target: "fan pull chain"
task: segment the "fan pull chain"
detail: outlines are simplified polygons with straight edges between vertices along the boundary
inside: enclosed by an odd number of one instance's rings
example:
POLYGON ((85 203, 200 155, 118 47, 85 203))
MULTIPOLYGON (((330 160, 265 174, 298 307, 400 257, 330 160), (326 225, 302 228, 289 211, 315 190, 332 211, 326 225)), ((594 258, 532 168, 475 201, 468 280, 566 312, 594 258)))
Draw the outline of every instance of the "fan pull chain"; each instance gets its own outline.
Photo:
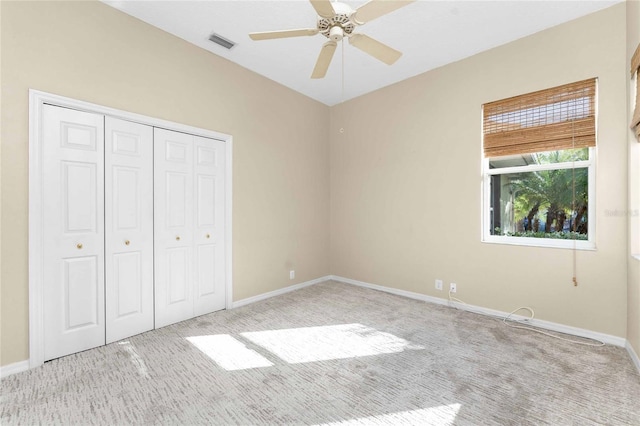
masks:
POLYGON ((345 64, 344 37, 341 41, 342 59, 342 65, 341 69, 342 67, 341 75, 342 73, 341 80, 342 85, 341 94, 341 103, 345 102, 344 101, 345 89, 345 64))

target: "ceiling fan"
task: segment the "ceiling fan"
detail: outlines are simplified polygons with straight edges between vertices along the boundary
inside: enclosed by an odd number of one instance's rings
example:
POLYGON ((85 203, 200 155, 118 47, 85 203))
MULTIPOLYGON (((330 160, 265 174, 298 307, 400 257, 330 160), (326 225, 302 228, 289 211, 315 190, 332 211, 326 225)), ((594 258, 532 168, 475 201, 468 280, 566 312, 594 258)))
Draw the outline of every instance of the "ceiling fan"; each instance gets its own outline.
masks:
POLYGON ((410 0, 405 1, 397 0, 371 0, 354 10, 348 4, 327 0, 310 0, 311 3, 318 15, 317 28, 298 29, 249 33, 250 38, 254 40, 263 40, 305 36, 313 36, 319 33, 330 39, 322 47, 314 69, 310 78, 319 79, 325 76, 337 46, 337 42, 347 37, 351 45, 389 65, 395 63, 400 57, 402 53, 364 34, 353 33, 356 26, 362 25, 384 15, 392 12, 414 1, 410 0))

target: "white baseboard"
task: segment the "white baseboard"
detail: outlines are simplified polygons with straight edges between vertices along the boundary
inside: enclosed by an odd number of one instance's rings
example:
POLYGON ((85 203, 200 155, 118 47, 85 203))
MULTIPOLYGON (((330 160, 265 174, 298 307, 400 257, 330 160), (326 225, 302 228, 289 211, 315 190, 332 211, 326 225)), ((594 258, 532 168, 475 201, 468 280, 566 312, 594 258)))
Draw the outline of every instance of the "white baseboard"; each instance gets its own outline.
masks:
POLYGON ((634 349, 629 341, 627 341, 626 344, 626 348, 630 356, 638 371, 639 374, 640 372, 640 358, 634 349))
POLYGON ((0 367, 0 378, 4 378, 9 376, 15 374, 29 370, 30 367, 29 360, 25 360, 18 362, 14 363, 4 366, 0 367))
POLYGON ((448 305, 448 300, 427 295, 398 289, 365 282, 337 276, 331 275, 330 278, 332 280, 367 288, 385 292, 427 302, 443 305, 448 305))
POLYGON ((330 280, 330 276, 326 276, 301 283, 258 295, 233 302, 232 308, 236 308, 280 295, 293 291, 316 284, 330 280))
MULTIPOLYGON (((548 330, 586 338, 595 339, 614 346, 625 347, 627 343, 625 338, 574 327, 533 318, 529 323, 532 326, 548 330)), ((381 291, 414 299, 447 306, 450 304, 447 299, 430 296, 422 294, 383 286, 332 275, 330 279, 341 282, 381 291)), ((485 315, 501 318, 506 317, 509 313, 478 306, 467 304, 454 303, 452 304, 458 309, 485 315)), ((511 318, 518 320, 526 319, 527 317, 512 314, 511 318)))

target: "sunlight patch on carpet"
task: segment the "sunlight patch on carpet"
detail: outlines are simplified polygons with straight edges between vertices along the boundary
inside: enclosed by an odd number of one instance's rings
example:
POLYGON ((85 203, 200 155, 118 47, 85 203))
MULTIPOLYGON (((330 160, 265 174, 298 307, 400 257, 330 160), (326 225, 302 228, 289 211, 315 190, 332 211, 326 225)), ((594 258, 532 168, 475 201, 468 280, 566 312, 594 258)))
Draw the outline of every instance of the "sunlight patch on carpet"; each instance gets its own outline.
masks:
POLYGON ((123 341, 118 343, 129 355, 132 362, 136 367, 140 375, 146 378, 149 378, 148 370, 144 360, 140 357, 135 348, 129 341, 123 341))
POLYGON ((221 335, 209 335, 186 337, 188 341, 214 361, 218 365, 225 370, 230 371, 249 369, 253 368, 270 367, 275 365, 255 351, 248 348, 241 342, 229 335, 225 334, 221 335))
POLYGON ((343 324, 341 325, 310 327, 240 333, 243 337, 268 350, 285 361, 293 364, 327 360, 342 359, 377 355, 403 352, 408 349, 417 350, 424 348, 391 334, 379 331, 361 324, 343 324))
POLYGON ((444 426, 453 425, 461 404, 451 404, 423 409, 406 411, 392 413, 353 419, 323 424, 318 426, 348 426, 371 425, 384 425, 388 424, 397 425, 421 425, 428 426, 433 425, 444 426))

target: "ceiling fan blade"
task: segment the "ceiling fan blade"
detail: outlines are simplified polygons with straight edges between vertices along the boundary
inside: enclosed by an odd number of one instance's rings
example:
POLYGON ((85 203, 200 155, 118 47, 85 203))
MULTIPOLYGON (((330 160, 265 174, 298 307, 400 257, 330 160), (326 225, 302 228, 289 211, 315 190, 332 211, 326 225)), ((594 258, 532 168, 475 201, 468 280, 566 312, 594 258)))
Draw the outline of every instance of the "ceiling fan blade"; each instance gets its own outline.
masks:
POLYGON ((389 65, 390 65, 397 61, 402 55, 402 53, 364 34, 354 34, 349 38, 350 44, 381 61, 389 65))
POLYGON ((311 3, 318 15, 322 17, 329 18, 335 15, 335 11, 332 5, 330 0, 310 0, 311 3))
POLYGON ((317 79, 324 78, 328 69, 337 46, 337 43, 333 41, 329 41, 323 45, 318 58, 314 69, 311 76, 312 79, 317 79))
POLYGON ((351 17, 360 25, 364 24, 384 15, 392 12, 415 1, 415 0, 371 0, 355 10, 355 14, 351 17))
POLYGON ((262 32, 258 32, 250 33, 249 36, 252 40, 261 40, 274 39, 294 37, 305 36, 312 36, 318 33, 318 29, 295 29, 291 30, 274 31, 262 32))

